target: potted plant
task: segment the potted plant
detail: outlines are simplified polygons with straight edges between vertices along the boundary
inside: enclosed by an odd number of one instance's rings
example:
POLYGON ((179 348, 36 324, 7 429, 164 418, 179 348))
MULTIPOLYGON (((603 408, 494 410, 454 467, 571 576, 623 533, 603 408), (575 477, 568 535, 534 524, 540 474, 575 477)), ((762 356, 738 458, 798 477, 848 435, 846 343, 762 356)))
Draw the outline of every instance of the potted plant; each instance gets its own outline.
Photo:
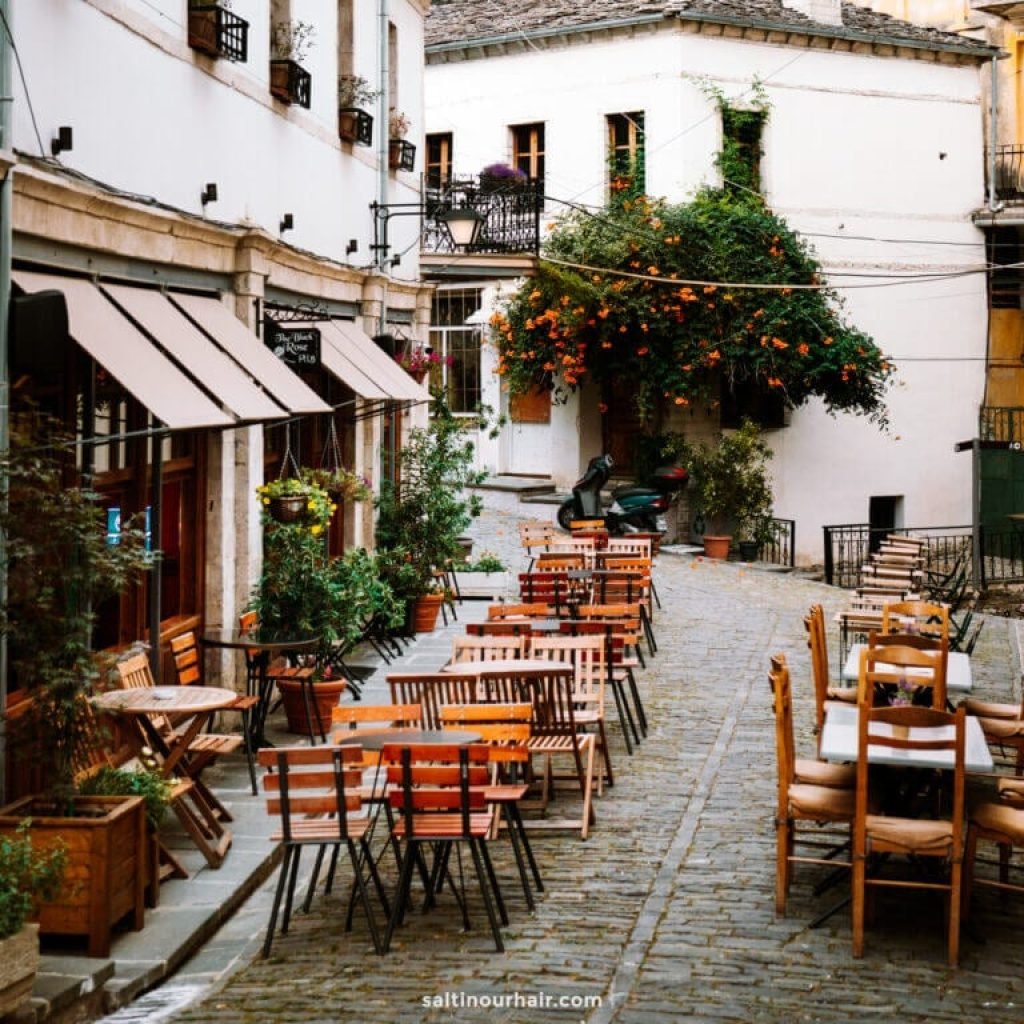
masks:
POLYGON ((745 419, 740 428, 723 436, 717 446, 683 444, 682 459, 690 474, 695 500, 705 519, 704 549, 709 557, 724 558, 728 556, 733 530, 746 539, 751 540, 762 538, 771 516, 772 502, 771 484, 766 463, 773 455, 755 423, 745 419))
POLYGON ((190 0, 188 12, 188 43, 190 47, 213 57, 220 57, 243 62, 247 59, 248 23, 231 11, 233 0, 190 0))
POLYGON ((7 635, 11 678, 21 690, 8 704, 8 740, 19 764, 31 766, 34 776, 27 794, 0 810, 0 836, 15 836, 24 818, 30 817, 32 840, 41 851, 65 842, 68 853, 68 880, 54 899, 40 904, 39 920, 42 933, 88 935, 90 955, 107 955, 112 925, 130 913, 134 927, 142 927, 146 850, 142 800, 136 797, 81 796, 75 773, 84 748, 95 742, 95 720, 87 701, 102 672, 90 642, 98 606, 134 583, 149 564, 143 532, 129 521, 112 542, 106 531, 106 513, 96 494, 82 487, 66 485, 74 468, 73 447, 44 420, 16 421, 11 446, 0 460, 0 472, 9 483, 8 501, 0 510, 0 528, 6 537, 8 594, 0 610, 0 626, 7 635))
POLYGON ((479 174, 481 192, 489 193, 507 192, 514 191, 529 182, 528 176, 521 170, 502 162, 495 162, 484 167, 479 174))
POLYGON ((53 899, 63 879, 67 859, 66 851, 62 843, 42 853, 34 850, 30 828, 31 822, 27 820, 20 824, 13 835, 0 836, 0 1017, 13 1013, 31 992, 39 961, 38 923, 27 923, 40 900, 53 899))
POLYGON ((366 146, 372 145, 372 132, 373 118, 365 108, 371 105, 380 95, 379 90, 372 89, 364 77, 352 74, 343 74, 338 78, 339 136, 344 140, 366 146))
POLYGON ((278 523, 298 523, 310 525, 321 522, 325 525, 330 517, 330 498, 323 490, 310 484, 301 476, 280 478, 266 482, 255 490, 266 515, 278 523))
POLYGON ((377 542, 380 549, 391 554, 386 561, 389 581, 397 596, 414 608, 418 604, 423 612, 417 631, 433 630, 444 595, 436 580, 435 571, 448 565, 460 552, 459 537, 482 507, 478 495, 466 495, 466 489, 481 483, 487 474, 475 470, 474 444, 467 435, 466 427, 482 428, 487 426, 484 414, 468 421, 454 416, 440 392, 434 396, 430 426, 412 430, 400 454, 400 481, 397 486, 386 483, 378 500, 377 542))
POLYGON ((499 557, 493 552, 484 550, 475 562, 468 562, 457 567, 455 574, 459 596, 465 598, 484 598, 495 599, 503 597, 508 589, 509 581, 506 567, 499 557))
POLYGON ((316 31, 314 24, 299 20, 286 21, 273 24, 271 33, 270 92, 283 102, 309 108, 311 101, 311 76, 301 65, 315 39, 316 31))
POLYGON ((301 480, 326 492, 331 500, 336 504, 346 501, 360 502, 372 497, 372 491, 368 480, 358 474, 339 466, 335 469, 302 467, 299 472, 301 480))
POLYGON ((412 171, 415 166, 415 145, 409 142, 405 138, 411 126, 409 118, 403 113, 393 108, 389 114, 389 167, 393 170, 403 170, 412 171))
POLYGON ((418 344, 404 350, 394 357, 397 363, 418 382, 422 382, 433 368, 443 365, 450 366, 454 364, 451 356, 443 357, 431 347, 418 344))

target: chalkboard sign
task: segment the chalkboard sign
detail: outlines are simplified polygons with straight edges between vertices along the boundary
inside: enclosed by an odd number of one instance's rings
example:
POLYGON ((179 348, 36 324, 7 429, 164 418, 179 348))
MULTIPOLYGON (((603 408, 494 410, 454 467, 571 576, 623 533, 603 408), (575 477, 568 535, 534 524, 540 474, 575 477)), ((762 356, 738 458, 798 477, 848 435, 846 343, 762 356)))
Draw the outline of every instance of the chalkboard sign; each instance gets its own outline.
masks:
POLYGON ((283 361, 288 365, 300 369, 316 368, 320 365, 321 343, 321 334, 318 328, 291 328, 266 320, 264 335, 266 345, 283 361))

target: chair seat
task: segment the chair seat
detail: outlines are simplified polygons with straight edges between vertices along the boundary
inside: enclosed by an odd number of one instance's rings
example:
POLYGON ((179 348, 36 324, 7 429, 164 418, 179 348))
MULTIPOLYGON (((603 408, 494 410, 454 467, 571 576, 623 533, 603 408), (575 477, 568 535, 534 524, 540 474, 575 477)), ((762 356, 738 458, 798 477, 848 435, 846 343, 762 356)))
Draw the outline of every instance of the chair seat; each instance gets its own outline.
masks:
POLYGON ((953 824, 949 821, 867 815, 865 821, 869 853, 873 847, 900 852, 927 855, 939 855, 951 850, 953 839, 953 824))
POLYGON ((960 703, 965 708, 968 714, 988 718, 1018 719, 1021 715, 1021 704, 982 701, 976 698, 968 697, 960 703))
POLYGON ((797 758, 794 767, 795 779, 798 784, 806 784, 830 788, 847 789, 854 789, 856 782, 856 770, 854 765, 838 765, 812 759, 797 758))
POLYGON ((791 812, 802 817, 834 821, 847 821, 853 818, 855 807, 855 794, 853 790, 832 788, 825 786, 796 783, 788 787, 788 801, 791 812))
POLYGON ((484 789, 485 800, 490 803, 499 803, 516 802, 524 798, 529 790, 529 786, 525 784, 510 784, 497 784, 489 786, 484 789))
MULTIPOLYGON (((344 841, 340 835, 336 818, 332 817, 309 818, 305 820, 292 822, 291 835, 291 842, 318 844, 335 840, 344 841)), ((349 836, 356 841, 366 835, 369 827, 369 818, 349 818, 347 825, 349 836)), ((284 833, 279 829, 270 836, 272 842, 280 842, 284 840, 284 833)))
POLYGON ((826 693, 826 699, 846 703, 856 703, 857 699, 857 687, 828 686, 826 693))
POLYGON ((526 746, 530 753, 541 753, 572 752, 576 745, 582 750, 589 744, 594 742, 594 736, 590 734, 579 734, 575 737, 559 735, 547 736, 531 736, 526 746))
POLYGON ((1001 841, 1017 846, 1024 844, 1024 809, 1006 804, 994 802, 985 802, 972 809, 970 817, 971 823, 990 833, 994 833, 1001 837, 1001 841))
POLYGON ((999 740, 1007 740, 1024 737, 1024 720, 1018 718, 1014 719, 978 717, 979 723, 985 736, 999 740))
POLYGON ((1000 800, 1008 805, 1024 807, 1024 779, 1018 778, 1003 778, 998 780, 997 786, 1000 800))
MULTIPOLYGON (((441 841, 459 838, 465 835, 463 828, 463 819, 460 813, 432 813, 423 815, 413 815, 413 838, 422 841, 441 841)), ((492 823, 491 812, 469 814, 469 835, 480 840, 488 837, 492 823)), ((399 839, 406 838, 405 819, 400 819, 394 826, 392 834, 399 839)))
POLYGON ((243 744, 243 736, 235 734, 223 734, 201 733, 193 739, 188 748, 190 754, 206 754, 219 756, 237 751, 243 744))

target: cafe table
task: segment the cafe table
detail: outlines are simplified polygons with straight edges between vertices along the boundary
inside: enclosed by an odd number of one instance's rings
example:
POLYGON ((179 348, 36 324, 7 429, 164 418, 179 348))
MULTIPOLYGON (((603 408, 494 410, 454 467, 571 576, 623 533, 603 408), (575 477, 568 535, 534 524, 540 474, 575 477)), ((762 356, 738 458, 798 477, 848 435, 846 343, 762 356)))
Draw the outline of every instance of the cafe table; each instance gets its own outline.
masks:
POLYGON ((508 673, 549 670, 553 668, 564 667, 561 663, 548 659, 498 659, 487 661, 482 660, 450 663, 442 667, 441 671, 447 674, 469 676, 476 676, 485 672, 508 673))
MULTIPOLYGON (((858 758, 858 733, 859 711, 856 706, 835 704, 827 709, 820 739, 819 753, 822 759, 836 763, 855 763, 858 758)), ((947 750, 906 749, 868 744, 868 763, 875 764, 918 768, 953 769, 952 753, 947 750)), ((978 719, 968 715, 965 720, 965 768, 966 772, 985 773, 994 771, 994 762, 978 719)), ((947 736, 952 735, 952 726, 938 728, 911 728, 910 735, 934 733, 947 736)), ((894 728, 886 723, 876 722, 873 731, 881 735, 894 728)))
POLYGON ((232 834, 214 810, 215 801, 208 800, 206 785, 196 776, 191 774, 187 757, 188 748, 216 712, 233 704, 237 694, 231 689, 202 686, 149 686, 109 691, 90 698, 96 709, 134 720, 138 728, 127 731, 140 756, 146 743, 159 755, 158 771, 163 778, 173 780, 180 774, 191 782, 190 805, 186 806, 183 800, 172 801, 172 807, 211 867, 220 867, 232 840, 232 834), (167 720, 187 719, 184 727, 172 734, 159 726, 161 718, 167 720))
POLYGON ((220 628, 205 631, 200 638, 202 645, 211 648, 241 650, 246 653, 247 670, 247 695, 257 696, 259 700, 251 715, 250 728, 252 750, 272 746, 265 736, 265 725, 271 699, 272 681, 268 676, 269 666, 276 655, 313 653, 320 647, 320 636, 285 634, 263 630, 256 633, 236 628, 220 628))
MULTIPOLYGON (((947 691, 962 693, 971 692, 973 684, 970 656, 963 652, 949 652, 947 662, 946 685, 947 691)), ((855 643, 851 647, 842 669, 841 679, 856 681, 859 677, 860 655, 867 645, 863 643, 855 643)), ((925 671, 921 669, 908 668, 906 674, 911 681, 914 674, 925 671)), ((876 669, 885 670, 885 663, 876 663, 876 669)))

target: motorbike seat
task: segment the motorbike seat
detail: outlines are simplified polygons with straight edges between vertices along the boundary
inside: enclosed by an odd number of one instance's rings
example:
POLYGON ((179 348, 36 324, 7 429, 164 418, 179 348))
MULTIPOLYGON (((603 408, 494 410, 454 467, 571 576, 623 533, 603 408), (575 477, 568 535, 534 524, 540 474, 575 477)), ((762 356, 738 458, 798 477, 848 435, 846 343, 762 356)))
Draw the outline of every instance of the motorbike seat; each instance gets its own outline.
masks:
POLYGON ((621 502, 624 499, 647 498, 653 498, 660 497, 662 493, 658 489, 630 485, 617 487, 612 493, 614 499, 621 502))

